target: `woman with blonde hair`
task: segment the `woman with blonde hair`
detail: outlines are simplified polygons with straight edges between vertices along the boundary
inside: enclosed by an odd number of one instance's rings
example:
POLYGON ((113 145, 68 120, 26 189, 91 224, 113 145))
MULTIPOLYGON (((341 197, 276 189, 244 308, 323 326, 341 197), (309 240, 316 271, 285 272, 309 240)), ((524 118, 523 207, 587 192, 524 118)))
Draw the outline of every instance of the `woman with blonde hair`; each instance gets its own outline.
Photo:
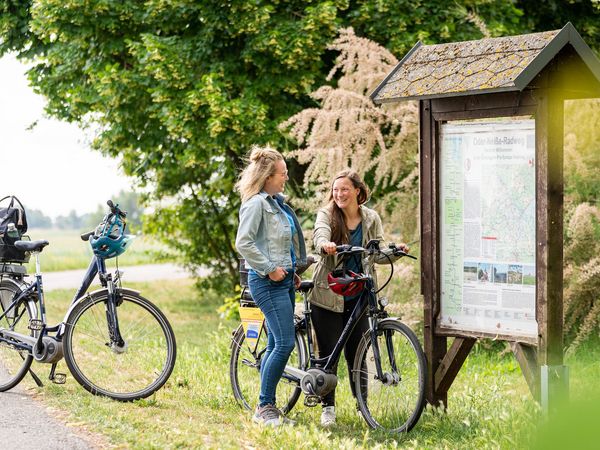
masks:
MULTIPOLYGON (((345 297, 337 295, 329 289, 327 274, 334 270, 339 262, 336 256, 336 246, 343 244, 365 247, 369 240, 376 239, 381 241, 380 246, 384 249, 382 222, 377 212, 364 206, 370 196, 367 186, 355 171, 346 170, 337 174, 333 180, 327 206, 318 211, 314 229, 313 240, 315 251, 323 255, 315 269, 313 280, 315 285, 311 294, 312 320, 319 350, 319 357, 324 358, 331 354, 361 294, 345 297)), ((352 380, 352 371, 356 350, 362 336, 369 326, 364 313, 355 326, 344 348, 344 352, 350 376, 350 382, 353 395, 355 395, 352 380)), ((336 419, 335 406, 335 389, 322 398, 323 409, 321 417, 321 425, 327 427, 335 424, 336 419)), ((353 256, 346 263, 346 268, 356 273, 364 272, 360 256, 353 256)), ((389 262, 388 257, 383 256, 375 262, 389 262)), ((409 250, 405 243, 398 246, 405 252, 409 250)), ((389 257, 392 261, 399 258, 390 253, 389 257)), ((373 267, 371 272, 376 281, 375 271, 373 267)), ((337 366, 333 369, 337 374, 337 366)))
POLYGON ((261 383, 259 402, 252 420, 265 425, 278 426, 285 422, 283 415, 276 407, 276 388, 294 346, 294 316, 295 288, 301 280, 295 272, 296 265, 305 265, 306 255, 303 234, 295 213, 285 202, 282 194, 288 177, 286 163, 279 152, 269 147, 264 148, 254 147, 251 151, 247 166, 242 172, 236 187, 241 196, 242 204, 239 213, 240 222, 236 239, 236 247, 249 268, 248 283, 252 297, 265 316, 268 330, 268 343, 260 367, 261 383))

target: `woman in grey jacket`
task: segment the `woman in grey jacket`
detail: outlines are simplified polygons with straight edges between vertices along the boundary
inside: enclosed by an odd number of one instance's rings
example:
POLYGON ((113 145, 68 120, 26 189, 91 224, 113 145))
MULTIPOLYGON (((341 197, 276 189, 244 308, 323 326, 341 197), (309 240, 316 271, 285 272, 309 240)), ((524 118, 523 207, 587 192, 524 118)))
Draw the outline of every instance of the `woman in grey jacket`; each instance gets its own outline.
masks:
MULTIPOLYGON (((348 170, 340 172, 334 179, 327 206, 318 211, 314 229, 313 240, 315 251, 323 255, 316 267, 313 278, 315 285, 311 295, 312 318, 318 345, 320 357, 325 357, 332 352, 360 296, 344 297, 337 295, 328 288, 327 274, 337 267, 336 245, 345 244, 364 247, 370 239, 376 239, 382 241, 380 245, 384 249, 382 222, 377 212, 364 206, 369 194, 367 187, 355 171, 348 170)), ((354 396, 354 386, 352 382, 352 370, 356 350, 362 335, 368 328, 367 316, 363 315, 357 323, 346 344, 344 350, 350 376, 351 388, 354 396)), ((326 427, 335 424, 335 389, 324 397, 321 425, 326 427)), ((348 260, 345 267, 357 273, 364 272, 361 258, 357 256, 348 260)), ((388 257, 382 256, 377 262, 389 262, 388 257)), ((408 253, 408 248, 404 243, 398 246, 408 253)), ((399 258, 390 254, 389 257, 393 260, 399 258)), ((372 274, 376 282, 376 275, 373 267, 372 274)))
POLYGON ((236 248, 249 266, 248 283, 252 297, 266 317, 268 336, 267 348, 261 363, 261 385, 259 402, 252 420, 258 423, 277 426, 285 422, 283 415, 275 406, 276 388, 294 346, 294 316, 295 288, 301 280, 295 273, 295 266, 305 264, 306 254, 302 230, 294 212, 284 201, 282 194, 288 178, 286 164, 281 154, 274 149, 254 147, 251 152, 248 165, 243 171, 236 186, 241 195, 242 203, 239 214, 240 222, 236 239, 236 248))

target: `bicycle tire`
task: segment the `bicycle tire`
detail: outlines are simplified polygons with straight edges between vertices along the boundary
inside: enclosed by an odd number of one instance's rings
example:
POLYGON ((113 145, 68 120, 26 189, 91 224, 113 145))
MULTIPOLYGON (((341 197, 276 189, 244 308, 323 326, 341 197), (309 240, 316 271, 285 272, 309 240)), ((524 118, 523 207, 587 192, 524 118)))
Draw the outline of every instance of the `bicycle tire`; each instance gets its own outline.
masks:
POLYGON ((63 341, 65 360, 72 375, 86 390, 95 395, 104 396, 120 401, 132 401, 150 396, 164 385, 172 373, 176 359, 176 341, 172 328, 164 314, 152 303, 134 291, 121 288, 122 302, 116 307, 120 331, 126 345, 121 348, 112 345, 108 336, 108 327, 106 317, 107 290, 97 291, 83 298, 72 310, 67 320, 63 341))
MULTIPOLYGON (((26 375, 31 366, 33 361, 33 357, 29 351, 19 349, 6 342, 0 343, 0 393, 11 389, 18 385, 26 375)), ((35 332, 28 328, 31 319, 37 317, 37 310, 33 301, 26 300, 18 305, 16 309, 16 314, 10 314, 0 320, 0 328, 4 328, 24 334, 35 336, 35 332), (23 305, 25 306, 23 310, 18 310, 23 305)), ((0 312, 4 314, 4 306, 10 305, 15 295, 22 291, 20 287, 16 282, 6 279, 0 282, 0 312)))
POLYGON ((387 380, 383 382, 377 378, 370 330, 364 334, 357 350, 353 374, 353 379, 359 409, 363 417, 371 428, 381 428, 389 432, 401 433, 410 431, 418 422, 425 404, 425 389, 427 365, 425 356, 417 337, 408 326, 396 319, 387 319, 378 323, 377 338, 383 372, 388 374, 387 380), (390 348, 395 361, 398 378, 393 376, 390 354, 390 348))
MULTIPOLYGON (((258 402, 260 390, 260 369, 261 359, 266 347, 266 331, 262 332, 256 349, 253 353, 246 344, 243 326, 240 324, 234 332, 231 344, 230 371, 230 380, 235 400, 244 409, 252 411, 258 402)), ((284 402, 278 401, 278 407, 283 414, 287 414, 292 409, 299 399, 301 392, 300 384, 283 378, 278 383, 276 395, 278 399, 285 398, 284 402)), ((287 363, 306 371, 307 363, 307 355, 305 341, 301 330, 297 329, 295 333, 295 347, 287 363)))

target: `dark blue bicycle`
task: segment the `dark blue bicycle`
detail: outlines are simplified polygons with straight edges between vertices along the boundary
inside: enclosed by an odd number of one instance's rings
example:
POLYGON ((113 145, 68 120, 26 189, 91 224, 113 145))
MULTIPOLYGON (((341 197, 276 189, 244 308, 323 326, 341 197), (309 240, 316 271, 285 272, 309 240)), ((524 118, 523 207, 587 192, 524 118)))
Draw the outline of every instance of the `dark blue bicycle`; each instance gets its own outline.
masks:
MULTIPOLYGON (((417 423, 425 406, 426 359, 418 339, 414 332, 398 318, 389 316, 385 309, 389 301, 377 294, 387 285, 393 274, 392 260, 388 257, 391 270, 388 280, 377 290, 371 271, 376 257, 390 253, 415 259, 393 244, 383 251, 379 247, 379 241, 371 240, 365 248, 342 245, 335 247, 343 268, 331 272, 328 285, 335 293, 342 294, 336 288, 349 287, 362 294, 333 350, 330 355, 318 355, 312 338, 310 292, 314 286, 313 281, 303 281, 297 289, 303 296, 302 311, 296 318, 295 347, 276 390, 280 409, 285 415, 294 407, 301 394, 305 393, 304 404, 312 408, 320 403, 323 396, 336 387, 338 379, 333 369, 339 360, 346 343, 360 317, 366 313, 370 327, 364 334, 357 348, 351 380, 355 387, 357 408, 370 427, 398 433, 410 431, 417 423), (365 274, 356 274, 346 270, 345 261, 355 255, 364 259, 365 274)), ((243 323, 234 331, 231 345, 230 378, 235 398, 242 408, 252 409, 260 387, 260 369, 263 356, 266 352, 267 336, 264 319, 247 290, 245 277, 241 278, 243 289, 240 301, 240 313, 243 323), (251 316, 251 320, 244 324, 244 315, 251 316)))
POLYGON ((32 361, 51 364, 49 379, 58 384, 65 383, 66 375, 56 373, 57 363, 64 357, 71 374, 89 392, 122 401, 130 401, 147 397, 162 387, 172 373, 176 358, 176 343, 173 331, 165 315, 153 304, 136 291, 122 287, 118 270, 114 276, 106 270, 105 260, 125 253, 132 237, 125 233, 126 213, 109 201, 110 211, 96 229, 82 235, 82 240, 90 242, 94 254, 80 287, 75 294, 63 322, 54 326, 47 326, 42 277, 40 270, 39 255, 48 244, 46 240, 30 241, 18 241, 14 244, 17 249, 32 253, 36 259, 35 281, 28 283, 23 281, 24 271, 19 271, 16 265, 0 274, 0 393, 16 386, 29 372, 39 386, 42 382, 31 369, 32 361), (97 274, 103 288, 94 292, 86 293, 97 274))

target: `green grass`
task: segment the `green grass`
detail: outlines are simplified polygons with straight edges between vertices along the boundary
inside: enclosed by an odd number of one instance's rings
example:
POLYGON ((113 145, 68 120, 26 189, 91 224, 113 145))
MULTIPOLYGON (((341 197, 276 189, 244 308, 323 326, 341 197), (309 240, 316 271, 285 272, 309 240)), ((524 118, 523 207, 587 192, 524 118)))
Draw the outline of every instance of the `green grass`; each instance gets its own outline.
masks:
MULTIPOLYGON (((41 267, 43 272, 47 272, 76 269, 84 269, 88 267, 92 254, 90 244, 81 240, 79 231, 73 230, 44 229, 30 229, 27 233, 33 241, 43 239, 48 240, 50 244, 43 251, 40 256, 41 267)), ((166 250, 164 246, 147 236, 138 236, 125 253, 119 257, 119 264, 123 266, 130 265, 150 264, 164 261, 158 261, 156 254, 166 250)), ((33 256, 27 266, 29 273, 35 273, 35 262, 33 256)))
MULTIPOLYGON (((531 397, 517 363, 512 355, 504 355, 476 346, 458 376, 449 394, 449 407, 447 411, 428 408, 414 430, 407 435, 395 436, 371 430, 356 413, 344 368, 340 367, 341 378, 338 387, 338 425, 327 432, 318 427, 320 409, 302 406, 302 398, 289 416, 298 422, 296 426, 277 429, 263 429, 252 424, 250 413, 240 409, 233 399, 228 376, 229 345, 231 332, 238 323, 220 320, 215 312, 222 299, 211 293, 198 293, 191 282, 162 281, 132 285, 144 295, 157 303, 168 316, 175 330, 178 342, 178 359, 174 373, 165 387, 151 398, 133 403, 121 403, 93 396, 78 385, 70 375, 65 386, 47 385, 38 390, 27 376, 26 383, 33 391, 38 392, 47 404, 66 411, 66 421, 84 425, 89 430, 103 434, 110 445, 138 448, 341 448, 507 448, 528 448, 533 445, 537 427, 542 417, 538 407, 531 397)), ((597 380, 600 374, 598 345, 585 349, 585 359, 569 359, 572 397, 577 400, 588 397, 590 380, 597 380)), ((48 313, 55 320, 61 320, 71 292, 55 291, 48 293, 48 313)), ((34 370, 40 375, 47 376, 49 366, 34 364, 34 370)), ((58 371, 68 372, 62 361, 58 371)))

